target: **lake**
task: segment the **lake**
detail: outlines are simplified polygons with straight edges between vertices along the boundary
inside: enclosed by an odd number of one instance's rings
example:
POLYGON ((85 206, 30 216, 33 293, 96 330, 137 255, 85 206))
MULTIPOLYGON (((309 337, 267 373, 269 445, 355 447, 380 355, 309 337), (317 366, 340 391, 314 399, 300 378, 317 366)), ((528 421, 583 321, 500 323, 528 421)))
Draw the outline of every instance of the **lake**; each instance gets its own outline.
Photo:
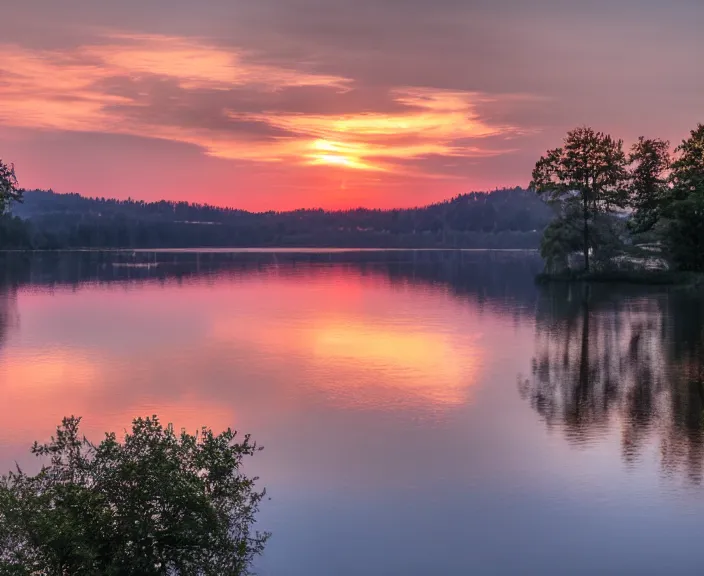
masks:
POLYGON ((261 576, 404 576, 488 574, 694 574, 704 567, 704 434, 703 341, 704 297, 683 289, 556 285, 539 289, 532 280, 543 264, 531 252, 415 251, 251 251, 5 254, 0 265, 0 459, 4 471, 15 461, 28 465, 30 443, 46 439, 64 415, 82 415, 88 437, 125 429, 134 416, 155 414, 193 432, 202 425, 248 431, 265 449, 248 462, 247 471, 259 475, 271 499, 263 503, 259 524, 274 534, 256 568, 261 576))

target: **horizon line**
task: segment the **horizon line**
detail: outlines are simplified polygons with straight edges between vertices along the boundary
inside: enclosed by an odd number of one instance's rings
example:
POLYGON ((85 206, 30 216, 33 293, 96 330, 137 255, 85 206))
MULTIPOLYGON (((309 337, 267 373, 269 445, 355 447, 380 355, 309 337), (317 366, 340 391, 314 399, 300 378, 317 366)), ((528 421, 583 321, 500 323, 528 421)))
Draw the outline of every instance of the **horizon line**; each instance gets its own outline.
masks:
POLYGON ((142 203, 146 205, 158 204, 163 202, 173 204, 186 204, 193 207, 209 208, 235 212, 242 212, 254 215, 262 215, 274 213, 317 212, 338 213, 342 212, 369 211, 385 212, 418 210, 453 202, 463 197, 473 195, 493 194, 497 192, 518 191, 528 192, 531 188, 520 186, 496 188, 492 190, 475 190, 458 194, 445 199, 426 204, 407 207, 379 208, 360 206, 345 208, 326 209, 322 207, 299 208, 283 210, 272 210, 253 211, 231 206, 192 202, 191 201, 162 199, 149 201, 129 196, 123 199, 112 197, 87 196, 77 192, 57 192, 50 188, 46 189, 37 188, 31 189, 23 189, 23 193, 45 193, 60 196, 76 196, 89 201, 106 201, 142 203))

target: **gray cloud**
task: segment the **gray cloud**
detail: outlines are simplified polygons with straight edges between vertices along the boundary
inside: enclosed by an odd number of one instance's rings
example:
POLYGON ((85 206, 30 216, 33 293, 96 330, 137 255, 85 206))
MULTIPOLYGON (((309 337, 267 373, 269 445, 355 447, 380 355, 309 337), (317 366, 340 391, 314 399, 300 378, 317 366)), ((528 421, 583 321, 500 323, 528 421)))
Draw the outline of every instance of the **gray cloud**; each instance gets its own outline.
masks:
POLYGON ((589 91, 595 108, 623 94, 630 98, 639 93, 641 98, 667 100, 682 82, 693 90, 704 88, 704 78, 696 72, 704 44, 700 31, 704 25, 704 5, 698 0, 435 0, 207 0, 163 0, 98 3, 91 0, 32 0, 11 4, 5 17, 11 37, 21 43, 51 42, 52 36, 62 43, 104 27, 139 32, 198 36, 220 45, 246 49, 262 61, 314 69, 323 73, 347 75, 365 85, 416 85, 500 93, 528 92, 559 98, 571 98, 589 91))
POLYGON ((130 104, 117 104, 105 106, 105 111, 113 114, 127 122, 175 127, 182 129, 195 129, 210 130, 225 134, 229 133, 241 139, 251 139, 264 140, 294 136, 291 132, 258 120, 234 118, 227 113, 231 110, 242 110, 253 93, 248 93, 242 100, 229 91, 205 90, 194 91, 182 88, 174 79, 148 76, 138 79, 123 77, 114 77, 105 80, 95 87, 104 89, 107 93, 129 98, 130 104))

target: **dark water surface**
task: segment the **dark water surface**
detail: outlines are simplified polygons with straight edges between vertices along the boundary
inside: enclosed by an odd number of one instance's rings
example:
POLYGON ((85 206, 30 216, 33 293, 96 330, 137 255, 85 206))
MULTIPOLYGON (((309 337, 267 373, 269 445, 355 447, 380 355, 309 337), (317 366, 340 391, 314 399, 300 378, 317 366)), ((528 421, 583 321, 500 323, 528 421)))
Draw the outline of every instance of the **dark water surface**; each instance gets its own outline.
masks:
POLYGON ((125 428, 134 416, 155 413, 179 427, 233 427, 250 433, 266 448, 249 463, 271 496, 261 512, 261 525, 274 534, 257 569, 262 576, 404 576, 488 574, 696 574, 704 570, 704 417, 704 297, 686 290, 564 286, 541 290, 532 281, 541 264, 536 254, 504 252, 195 252, 8 254, 0 260, 0 464, 6 470, 15 459, 25 464, 30 442, 47 437, 63 415, 83 415, 88 436, 125 428))

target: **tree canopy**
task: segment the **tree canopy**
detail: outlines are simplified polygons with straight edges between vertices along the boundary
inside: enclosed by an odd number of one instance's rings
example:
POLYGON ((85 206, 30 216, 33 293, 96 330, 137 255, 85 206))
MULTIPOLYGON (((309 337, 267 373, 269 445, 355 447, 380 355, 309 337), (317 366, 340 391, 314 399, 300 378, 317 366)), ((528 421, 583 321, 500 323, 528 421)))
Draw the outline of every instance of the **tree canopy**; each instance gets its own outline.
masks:
POLYGON ((668 141, 641 137, 632 147, 627 158, 623 151, 622 141, 588 128, 578 128, 567 133, 563 147, 548 151, 535 165, 531 186, 559 207, 557 217, 545 230, 540 247, 550 273, 569 266, 568 255, 578 251, 584 254, 585 271, 589 272, 591 254, 597 255, 600 265, 614 263, 614 258, 625 253, 627 246, 636 244, 646 237, 655 242, 660 260, 664 256, 675 269, 686 271, 704 271, 704 125, 700 125, 675 149, 673 161, 668 141), (629 227, 622 225, 626 219, 629 227))
MULTIPOLYGON (((627 199, 623 185, 627 177, 627 160, 621 140, 614 140, 611 136, 587 127, 580 127, 568 132, 562 147, 550 150, 538 160, 533 171, 530 187, 553 202, 559 202, 565 205, 578 204, 581 212, 582 239, 581 246, 586 270, 589 270, 590 251, 595 248, 590 228, 590 224, 599 213, 610 213, 616 209, 625 207, 627 199)), ((578 215, 575 210, 569 208, 559 216, 564 219, 573 219, 578 215)))
POLYGON ((696 129, 691 131, 689 138, 683 140, 676 150, 678 156, 672 165, 671 183, 674 193, 674 199, 681 200, 692 194, 704 195, 704 124, 699 124, 696 129))
POLYGON ((631 205, 633 209, 633 217, 630 223, 630 228, 635 232, 646 232, 652 229, 662 216, 662 212, 668 200, 669 191, 667 173, 671 165, 670 148, 670 142, 659 139, 647 139, 641 136, 638 141, 632 146, 629 161, 631 165, 630 192, 631 205))
POLYGON ((0 479, 0 573, 20 576, 41 575, 49 576, 188 575, 237 576, 248 574, 253 559, 262 551, 269 534, 254 531, 255 516, 265 492, 255 490, 255 478, 249 478, 242 473, 242 459, 257 452, 257 446, 246 436, 238 442, 235 433, 229 429, 217 435, 205 427, 199 434, 175 433, 171 426, 162 426, 156 417, 136 419, 121 443, 113 432, 96 445, 79 435, 80 418, 64 418, 49 444, 33 444, 32 453, 49 461, 35 476, 18 469, 0 479))
POLYGON ((665 220, 665 241, 676 265, 683 269, 698 271, 704 271, 704 124, 700 124, 676 149, 677 159, 673 162, 670 180, 671 191, 662 212, 665 220))

